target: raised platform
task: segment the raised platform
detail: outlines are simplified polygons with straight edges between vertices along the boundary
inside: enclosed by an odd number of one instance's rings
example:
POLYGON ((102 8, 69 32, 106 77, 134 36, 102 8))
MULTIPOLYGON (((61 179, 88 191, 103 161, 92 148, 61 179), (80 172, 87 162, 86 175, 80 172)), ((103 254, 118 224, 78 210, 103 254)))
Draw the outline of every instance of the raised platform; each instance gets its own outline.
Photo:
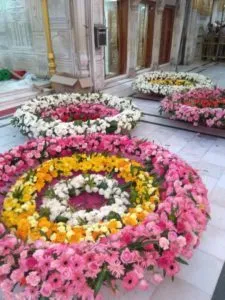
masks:
POLYGON ((0 82, 0 117, 8 115, 13 113, 19 106, 23 104, 27 101, 41 94, 40 90, 33 87, 33 83, 39 87, 44 88, 45 88, 49 85, 49 81, 38 80, 33 82, 29 82, 25 80, 18 81, 16 80, 11 80, 7 81, 4 81, 0 82))
POLYGON ((141 122, 158 125, 165 127, 167 127, 194 132, 202 134, 216 137, 225 138, 225 129, 212 128, 204 126, 193 126, 192 124, 182 121, 176 120, 172 120, 168 118, 164 115, 158 115, 149 113, 145 112, 147 113, 143 113, 143 117, 141 120, 141 122))
POLYGON ((161 101, 164 97, 165 96, 161 96, 153 94, 145 94, 139 93, 135 93, 131 95, 131 97, 141 99, 155 101, 161 101))

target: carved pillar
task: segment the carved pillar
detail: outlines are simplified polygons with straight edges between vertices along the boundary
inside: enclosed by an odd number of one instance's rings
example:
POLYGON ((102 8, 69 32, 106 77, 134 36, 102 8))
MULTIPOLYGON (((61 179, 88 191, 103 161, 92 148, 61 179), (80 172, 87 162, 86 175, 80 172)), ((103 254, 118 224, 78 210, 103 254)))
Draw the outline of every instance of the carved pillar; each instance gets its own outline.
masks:
POLYGON ((45 34, 47 47, 48 57, 49 74, 52 75, 54 75, 56 71, 56 67, 54 54, 52 45, 51 32, 50 25, 48 8, 48 4, 47 0, 42 0, 42 9, 44 28, 45 34))
POLYGON ((161 34, 162 20, 163 12, 165 5, 165 0, 157 0, 156 3, 156 10, 154 32, 154 41, 152 57, 152 66, 153 70, 157 70, 159 67, 159 58, 160 50, 161 34))

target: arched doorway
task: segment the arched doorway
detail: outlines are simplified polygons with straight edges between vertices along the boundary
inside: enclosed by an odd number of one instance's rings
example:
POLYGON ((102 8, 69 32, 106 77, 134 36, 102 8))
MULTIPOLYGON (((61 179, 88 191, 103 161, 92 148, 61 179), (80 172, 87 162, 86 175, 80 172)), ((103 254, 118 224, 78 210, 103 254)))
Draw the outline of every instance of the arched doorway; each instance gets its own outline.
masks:
POLYGON ((128 24, 128 11, 129 7, 128 4, 128 0, 104 0, 104 12, 105 24, 107 28, 107 45, 105 48, 105 77, 108 78, 123 74, 126 72, 127 62, 127 46, 128 24))
POLYGON ((140 3, 138 7, 138 33, 137 52, 137 56, 136 69, 140 69, 149 67, 151 63, 152 57, 153 38, 154 32, 155 9, 155 2, 154 2, 146 0, 140 3))
POLYGON ((175 11, 175 7, 173 6, 167 6, 164 8, 162 21, 161 38, 160 49, 159 64, 164 64, 169 62, 170 60, 171 48, 172 44, 173 32, 174 21, 175 11))

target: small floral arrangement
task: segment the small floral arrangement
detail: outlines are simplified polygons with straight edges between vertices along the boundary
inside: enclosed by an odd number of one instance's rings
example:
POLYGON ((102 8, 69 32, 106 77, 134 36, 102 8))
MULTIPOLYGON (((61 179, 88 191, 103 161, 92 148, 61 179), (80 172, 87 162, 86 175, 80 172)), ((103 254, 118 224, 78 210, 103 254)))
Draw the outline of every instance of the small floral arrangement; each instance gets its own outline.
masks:
POLYGON ((150 72, 139 75, 136 79, 132 87, 139 92, 146 94, 152 94, 164 96, 170 95, 175 92, 188 91, 197 88, 209 87, 209 88, 213 87, 212 81, 208 78, 202 75, 196 73, 174 72, 164 72, 156 71, 154 72, 150 72))
POLYGON ((194 126, 203 125, 210 127, 225 128, 225 90, 219 89, 198 89, 183 93, 179 93, 169 96, 162 100, 161 105, 161 111, 163 111, 169 115, 171 119, 176 119, 181 120, 192 123, 194 126))
POLYGON ((134 128, 141 115, 140 110, 132 103, 130 99, 122 98, 105 94, 92 93, 83 95, 75 93, 73 94, 60 94, 38 97, 28 102, 17 110, 12 120, 12 124, 20 129, 21 133, 29 137, 66 136, 74 134, 88 134, 97 132, 104 133, 114 133, 118 134, 127 132, 134 128))
POLYGON ((14 148, 0 156, 0 191, 2 207, 0 229, 0 286, 6 300, 15 296, 19 299, 54 299, 71 300, 75 297, 82 299, 101 299, 100 291, 103 284, 116 291, 115 281, 121 282, 124 289, 128 291, 137 288, 144 290, 148 288, 149 282, 145 276, 146 269, 151 276, 149 280, 156 284, 162 281, 165 275, 173 277, 179 272, 181 263, 187 264, 186 260, 191 257, 200 240, 202 233, 206 227, 209 216, 209 206, 206 189, 199 176, 191 167, 167 150, 150 142, 118 135, 93 134, 88 136, 73 136, 61 138, 45 138, 29 141, 25 144, 14 148), (87 195, 93 199, 96 195, 100 197, 99 202, 87 200, 87 195), (100 214, 95 214, 97 208, 100 214))

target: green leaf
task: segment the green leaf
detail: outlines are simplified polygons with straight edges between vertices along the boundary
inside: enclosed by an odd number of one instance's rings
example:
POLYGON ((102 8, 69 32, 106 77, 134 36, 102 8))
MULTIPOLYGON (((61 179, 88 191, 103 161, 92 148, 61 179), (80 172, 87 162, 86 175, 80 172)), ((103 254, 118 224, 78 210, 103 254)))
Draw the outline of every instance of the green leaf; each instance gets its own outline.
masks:
POLYGON ((131 203, 135 203, 137 198, 138 194, 134 187, 132 186, 131 185, 130 196, 130 201, 131 203))
POLYGON ((50 209, 45 207, 41 207, 39 211, 40 218, 41 217, 47 217, 47 219, 50 215, 50 209))
POLYGON ((66 223, 68 220, 68 218, 61 216, 59 216, 54 220, 59 223, 60 222, 66 223))
POLYGON ((189 265, 185 260, 180 257, 177 257, 176 260, 178 262, 185 265, 189 265))
POLYGON ((124 184, 121 184, 120 187, 123 192, 124 191, 131 187, 132 186, 132 182, 128 182, 124 184))
POLYGON ((83 122, 82 120, 76 120, 76 122, 75 120, 73 124, 76 126, 81 126, 83 122))
POLYGON ((48 188, 50 189, 46 190, 44 195, 49 198, 51 199, 56 197, 56 195, 53 188, 48 188))
POLYGON ((103 181, 102 183, 101 181, 101 184, 99 186, 100 189, 106 190, 108 187, 107 183, 103 181))
POLYGON ((104 268, 100 273, 97 278, 97 279, 94 290, 95 294, 95 296, 96 296, 101 288, 102 285, 106 277, 108 272, 106 268, 104 268))
POLYGON ((73 187, 69 189, 69 196, 72 197, 76 195, 76 191, 74 187, 73 187))
POLYGON ((106 218, 108 220, 115 219, 119 221, 123 221, 121 219, 121 216, 117 213, 113 211, 111 211, 106 218))
POLYGON ((13 195, 14 198, 21 199, 21 198, 23 194, 23 188, 24 187, 20 186, 16 188, 15 189, 12 195, 13 195))
POLYGON ((110 127, 107 127, 106 129, 106 133, 112 133, 116 131, 117 129, 117 121, 113 121, 110 123, 110 127))

